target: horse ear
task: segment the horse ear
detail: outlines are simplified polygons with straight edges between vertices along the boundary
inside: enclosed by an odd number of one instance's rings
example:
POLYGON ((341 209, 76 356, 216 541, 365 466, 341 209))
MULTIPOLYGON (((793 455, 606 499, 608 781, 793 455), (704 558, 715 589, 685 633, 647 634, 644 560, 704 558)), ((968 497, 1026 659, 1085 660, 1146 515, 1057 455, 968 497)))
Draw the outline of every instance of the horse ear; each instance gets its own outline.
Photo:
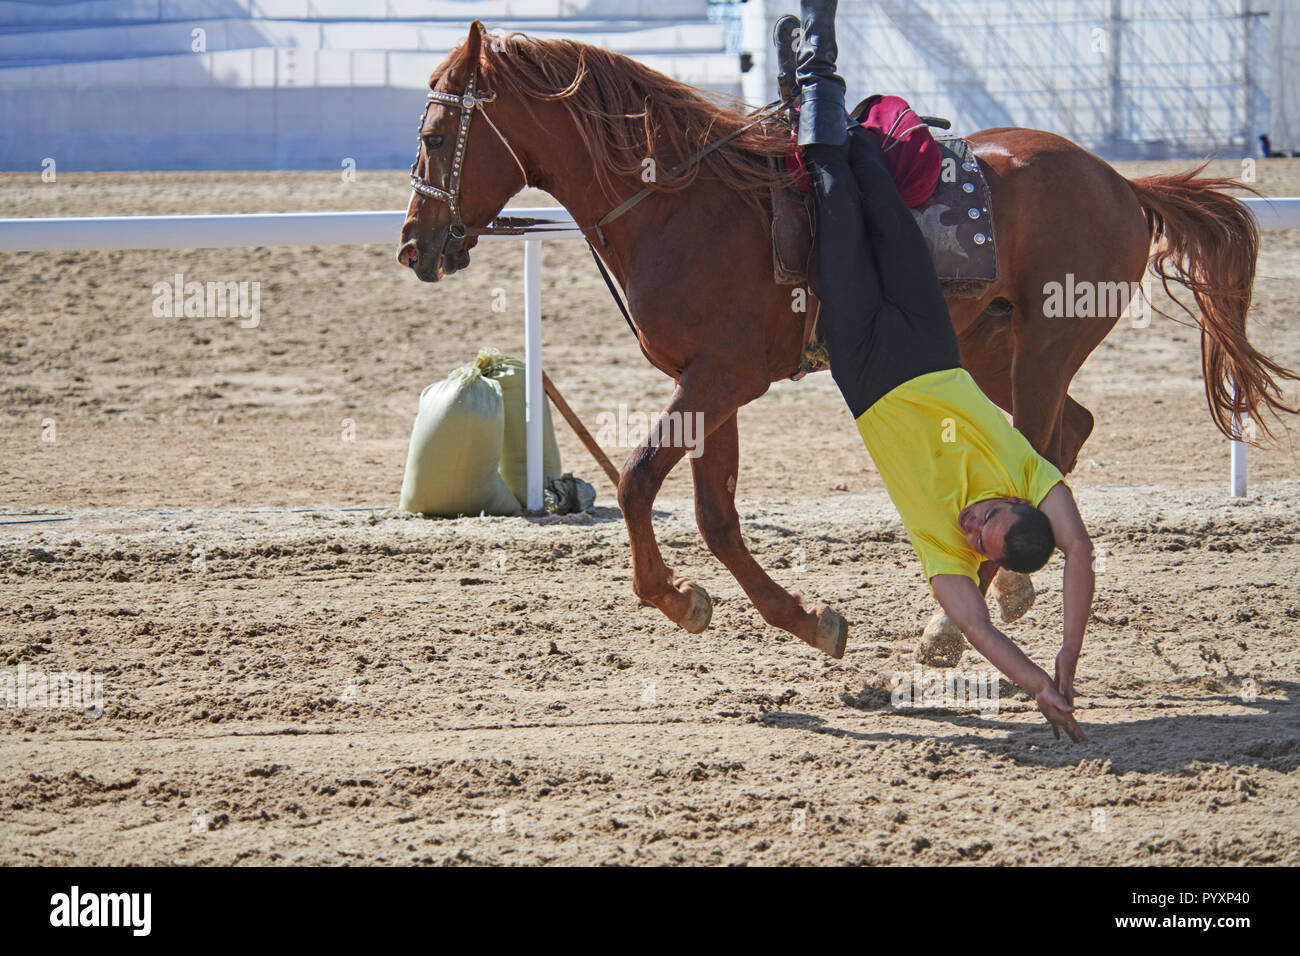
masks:
POLYGON ((483 39, 486 32, 486 27, 482 21, 476 19, 471 24, 466 43, 466 50, 464 62, 472 69, 480 64, 482 53, 483 39))

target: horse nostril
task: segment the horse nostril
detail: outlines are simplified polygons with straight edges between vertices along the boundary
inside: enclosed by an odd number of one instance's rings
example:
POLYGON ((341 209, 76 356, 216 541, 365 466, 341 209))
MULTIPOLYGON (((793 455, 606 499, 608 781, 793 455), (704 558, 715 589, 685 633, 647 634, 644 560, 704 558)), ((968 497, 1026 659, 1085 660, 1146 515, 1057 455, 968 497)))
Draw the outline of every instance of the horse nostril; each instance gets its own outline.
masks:
POLYGON ((419 256, 415 241, 411 240, 400 247, 397 253, 397 257, 399 264, 405 265, 413 269, 417 267, 419 256))

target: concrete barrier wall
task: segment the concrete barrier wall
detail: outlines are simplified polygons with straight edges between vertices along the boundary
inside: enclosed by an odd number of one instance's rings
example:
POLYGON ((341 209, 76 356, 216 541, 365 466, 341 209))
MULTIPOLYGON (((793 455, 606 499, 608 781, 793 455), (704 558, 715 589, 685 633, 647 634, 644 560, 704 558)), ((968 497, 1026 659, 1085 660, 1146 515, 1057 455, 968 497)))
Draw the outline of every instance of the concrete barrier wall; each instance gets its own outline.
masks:
POLYGON ((685 20, 705 19, 708 0, 87 0, 65 3, 42 0, 0 0, 0 25, 23 26, 47 26, 183 20, 226 17, 315 20, 351 20, 444 19, 467 23, 476 18, 485 20, 634 19, 685 20))
POLYGON ((497 29, 518 29, 542 39, 570 37, 623 53, 694 86, 732 94, 740 93, 738 57, 724 52, 723 27, 706 19, 707 0, 175 0, 81 0, 59 3, 0 0, 0 163, 4 170, 39 170, 48 158, 62 171, 93 170, 337 168, 348 158, 360 169, 408 166, 415 148, 413 129, 429 76, 478 16, 497 29), (194 52, 194 30, 202 30, 202 52, 194 52))
MULTIPOLYGON (((442 53, 258 49, 0 70, 0 128, 21 133, 0 138, 0 170, 39 170, 44 159, 53 157, 59 170, 246 169, 335 169, 349 156, 363 169, 409 166, 415 150, 414 131, 431 71, 444 59, 442 53)), ((699 87, 736 93, 736 58, 731 54, 640 56, 639 61, 699 87)))
MULTIPOLYGON (((0 67, 169 55, 193 52, 196 31, 201 31, 202 48, 207 52, 269 47, 308 49, 402 50, 447 51, 466 38, 467 23, 456 21, 355 22, 351 23, 274 20, 221 19, 0 33, 0 67)), ((719 24, 704 22, 665 24, 659 21, 589 21, 512 21, 507 27, 541 39, 568 37, 628 55, 656 52, 717 52, 724 47, 723 29, 719 24)))

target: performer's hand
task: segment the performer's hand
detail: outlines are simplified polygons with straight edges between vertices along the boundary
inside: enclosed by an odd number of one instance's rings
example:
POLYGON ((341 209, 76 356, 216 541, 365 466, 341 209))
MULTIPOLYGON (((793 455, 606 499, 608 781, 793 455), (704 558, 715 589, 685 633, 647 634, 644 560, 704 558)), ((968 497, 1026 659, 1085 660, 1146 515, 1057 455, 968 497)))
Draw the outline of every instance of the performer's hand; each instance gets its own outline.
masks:
POLYGON ((1058 690, 1070 705, 1074 705, 1074 694, 1073 685, 1078 657, 1077 653, 1062 647, 1055 660, 1054 682, 1058 690))
POLYGON ((1074 708, 1054 685, 1046 683, 1035 696, 1037 705, 1052 727, 1056 739, 1060 739, 1060 730, 1064 729, 1071 739, 1077 742, 1086 742, 1088 738, 1078 724, 1073 715, 1074 708))

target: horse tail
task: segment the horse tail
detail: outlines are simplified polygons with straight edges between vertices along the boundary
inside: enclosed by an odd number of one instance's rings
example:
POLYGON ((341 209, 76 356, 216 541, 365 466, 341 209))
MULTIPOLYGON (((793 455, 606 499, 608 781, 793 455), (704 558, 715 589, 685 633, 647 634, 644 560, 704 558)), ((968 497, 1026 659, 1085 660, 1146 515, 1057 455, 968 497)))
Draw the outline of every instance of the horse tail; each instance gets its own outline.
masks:
POLYGON ((1146 177, 1128 181, 1146 215, 1154 247, 1149 269, 1160 278, 1165 291, 1196 321, 1201 330, 1202 364, 1207 400, 1214 423, 1228 437, 1242 441, 1239 416, 1248 415, 1270 439, 1274 436, 1258 413, 1265 406, 1275 416, 1282 412, 1297 413, 1298 409, 1285 404, 1278 379, 1300 380, 1297 374, 1263 355, 1248 341, 1245 327, 1252 296, 1259 242, 1258 226, 1246 206, 1223 190, 1249 188, 1231 179, 1199 176, 1206 164, 1175 175, 1146 177), (1199 315, 1171 293, 1170 281, 1189 289, 1195 300, 1199 315))

